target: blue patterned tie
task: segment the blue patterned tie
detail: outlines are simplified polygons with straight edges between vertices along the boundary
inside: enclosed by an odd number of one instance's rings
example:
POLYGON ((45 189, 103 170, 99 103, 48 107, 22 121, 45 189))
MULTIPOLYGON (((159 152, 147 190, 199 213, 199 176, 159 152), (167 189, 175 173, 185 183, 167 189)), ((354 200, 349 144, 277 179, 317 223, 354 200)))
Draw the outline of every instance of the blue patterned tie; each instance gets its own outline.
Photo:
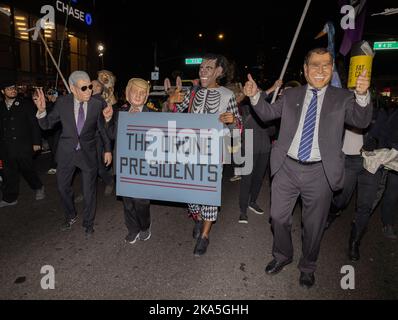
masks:
MULTIPOLYGON (((78 136, 80 136, 82 130, 84 125, 85 119, 84 109, 83 106, 84 102, 80 102, 80 107, 79 107, 77 123, 77 128, 78 136)), ((80 141, 77 146, 76 150, 80 150, 80 141)))
POLYGON ((302 134, 298 152, 298 157, 300 161, 305 161, 309 159, 312 151, 313 139, 315 129, 317 110, 317 89, 311 89, 313 96, 307 110, 304 122, 302 134))

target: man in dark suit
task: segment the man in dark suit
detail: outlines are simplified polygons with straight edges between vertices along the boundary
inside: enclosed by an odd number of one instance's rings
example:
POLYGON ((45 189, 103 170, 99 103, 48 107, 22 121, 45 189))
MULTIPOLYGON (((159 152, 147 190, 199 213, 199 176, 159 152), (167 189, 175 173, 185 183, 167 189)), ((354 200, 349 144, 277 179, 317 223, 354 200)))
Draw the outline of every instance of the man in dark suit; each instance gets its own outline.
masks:
POLYGON ((88 237, 94 232, 94 223, 96 208, 96 182, 98 167, 96 144, 96 134, 98 130, 104 143, 104 164, 109 165, 112 160, 110 141, 105 131, 101 102, 91 97, 92 85, 89 76, 84 71, 74 71, 69 78, 69 83, 72 93, 58 99, 52 112, 47 115, 45 110, 46 104, 42 90, 38 90, 38 98, 34 100, 38 110, 37 116, 40 127, 44 130, 50 129, 58 122, 62 122, 62 131, 57 152, 57 182, 65 212, 66 220, 61 230, 70 230, 72 224, 76 222, 77 214, 74 206, 72 184, 73 175, 77 168, 81 169, 83 182, 84 209, 83 226, 88 237))
POLYGON ((275 104, 269 104, 260 93, 256 84, 250 75, 244 89, 245 94, 251 98, 251 103, 261 120, 266 121, 281 118, 280 136, 271 151, 271 175, 273 176, 271 202, 271 222, 274 236, 273 253, 274 258, 265 268, 266 274, 275 274, 282 270, 284 266, 292 262, 293 248, 291 236, 292 214, 297 198, 301 195, 303 234, 302 255, 298 266, 301 272, 299 280, 300 285, 308 288, 314 285, 315 279, 314 274, 324 228, 328 214, 333 192, 342 188, 344 180, 344 155, 342 150, 344 123, 359 128, 365 128, 369 125, 372 115, 372 107, 368 90, 370 81, 366 76, 366 70, 358 77, 355 92, 329 86, 333 69, 333 58, 326 48, 316 48, 307 54, 304 64, 304 72, 308 85, 287 90, 275 104))
POLYGON ((5 100, 0 103, 0 157, 3 161, 4 173, 3 199, 0 203, 0 207, 12 206, 17 204, 17 200, 19 193, 19 177, 21 173, 29 185, 36 193, 36 200, 42 200, 45 196, 43 185, 34 168, 32 157, 33 153, 41 149, 41 134, 35 115, 35 108, 31 100, 23 99, 17 97, 17 90, 14 82, 10 81, 9 83, 4 83, 0 88, 5 100))

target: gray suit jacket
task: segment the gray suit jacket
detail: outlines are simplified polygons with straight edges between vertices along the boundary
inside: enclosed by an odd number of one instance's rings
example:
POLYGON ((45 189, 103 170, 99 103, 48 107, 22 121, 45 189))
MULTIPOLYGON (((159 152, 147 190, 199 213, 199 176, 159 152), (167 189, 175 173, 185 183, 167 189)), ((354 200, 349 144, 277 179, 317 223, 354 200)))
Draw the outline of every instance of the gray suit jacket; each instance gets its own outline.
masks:
MULTIPOLYGON (((372 116, 372 103, 363 108, 357 104, 354 93, 344 89, 329 86, 326 91, 320 116, 319 131, 319 146, 323 165, 325 173, 332 190, 335 191, 343 188, 344 178, 344 155, 342 151, 344 130, 345 123, 354 127, 361 128, 366 128, 370 123, 372 116)), ((302 86, 284 91, 283 96, 272 105, 265 101, 266 94, 262 94, 258 104, 253 108, 262 121, 269 121, 277 118, 281 118, 281 126, 278 140, 274 145, 271 152, 271 174, 273 175, 278 172, 285 160, 288 152, 297 130, 305 97, 307 86, 302 86)))
POLYGON ((102 103, 98 100, 92 97, 88 102, 86 119, 80 137, 78 136, 74 111, 74 103, 73 94, 58 98, 52 112, 45 117, 39 120, 40 127, 44 130, 50 129, 58 122, 62 122, 62 131, 57 152, 57 163, 62 166, 62 163, 69 162, 79 142, 87 165, 95 169, 98 165, 96 143, 96 134, 98 130, 104 143, 104 152, 111 152, 111 145, 110 140, 105 130, 105 121, 102 114, 102 103))

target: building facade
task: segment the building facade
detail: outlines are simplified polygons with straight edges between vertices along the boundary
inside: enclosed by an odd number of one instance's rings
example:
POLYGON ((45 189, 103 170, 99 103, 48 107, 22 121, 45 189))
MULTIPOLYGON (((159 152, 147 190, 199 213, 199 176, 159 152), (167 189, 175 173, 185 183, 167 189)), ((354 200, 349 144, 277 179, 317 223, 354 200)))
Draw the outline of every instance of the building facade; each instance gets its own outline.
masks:
POLYGON ((95 1, 85 0, 63 0, 37 0, 33 1, 13 0, 0 0, 0 81, 11 78, 17 80, 18 84, 23 85, 54 86, 57 80, 57 87, 63 87, 61 79, 57 74, 55 67, 39 35, 36 41, 32 39, 38 20, 46 16, 49 17, 41 30, 42 35, 61 70, 66 79, 71 72, 78 70, 85 70, 94 75, 99 68, 100 62, 96 49, 98 41, 96 29, 95 10, 95 1))

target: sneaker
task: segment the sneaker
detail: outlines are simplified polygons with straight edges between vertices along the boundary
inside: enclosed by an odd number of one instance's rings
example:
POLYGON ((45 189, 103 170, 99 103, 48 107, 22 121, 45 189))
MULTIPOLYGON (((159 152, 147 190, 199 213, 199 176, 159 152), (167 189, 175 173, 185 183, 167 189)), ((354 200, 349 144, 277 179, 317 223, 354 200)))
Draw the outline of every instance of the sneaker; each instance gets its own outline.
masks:
POLYGON ((248 217, 246 212, 241 212, 240 215, 239 220, 238 222, 242 224, 247 224, 248 222, 248 217))
POLYGON ((77 214, 75 217, 69 220, 66 220, 61 226, 61 231, 67 231, 71 230, 72 225, 77 221, 77 214))
POLYGON ((55 168, 52 168, 48 170, 47 173, 49 175, 55 175, 57 171, 55 168))
POLYGON ((44 186, 41 188, 36 190, 35 199, 38 200, 42 200, 46 197, 45 196, 44 186))
POLYGON ((1 201, 0 204, 0 208, 11 206, 13 206, 17 204, 18 203, 17 200, 12 202, 1 201))
POLYGON ((193 230, 193 238, 196 240, 200 237, 202 229, 203 224, 203 220, 194 220, 195 224, 193 230))
POLYGON ((234 176, 230 178, 231 183, 232 182, 236 181, 241 180, 241 176, 239 175, 234 175, 234 176))
POLYGON ((203 255, 206 253, 207 247, 209 243, 209 239, 207 238, 199 237, 197 241, 196 245, 194 249, 194 255, 198 257, 203 255))
POLYGON ((139 233, 135 234, 137 235, 132 235, 128 234, 125 238, 125 242, 130 244, 134 244, 137 240, 138 238, 139 240, 139 233))
POLYGON ((384 236, 389 239, 395 240, 397 239, 397 235, 395 233, 392 225, 386 225, 384 226, 382 231, 384 236))
POLYGON ((138 236, 139 240, 144 241, 145 241, 149 240, 151 236, 151 232, 150 227, 146 230, 142 231, 139 232, 138 236))
POLYGON ((249 209, 257 214, 261 215, 265 213, 264 212, 256 203, 250 203, 248 207, 249 209))

